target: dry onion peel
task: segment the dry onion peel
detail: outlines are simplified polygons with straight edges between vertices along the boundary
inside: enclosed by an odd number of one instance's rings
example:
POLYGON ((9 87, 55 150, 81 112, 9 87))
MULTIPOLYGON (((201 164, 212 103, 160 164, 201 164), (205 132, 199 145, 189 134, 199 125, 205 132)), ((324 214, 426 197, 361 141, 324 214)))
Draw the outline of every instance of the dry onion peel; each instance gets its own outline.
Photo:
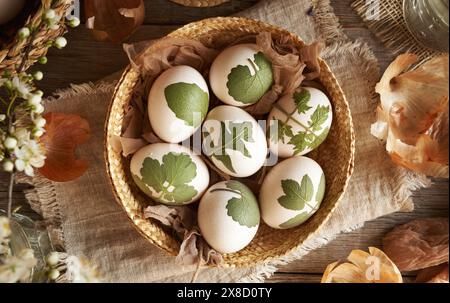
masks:
POLYGON ((46 158, 44 166, 38 170, 43 176, 52 181, 59 182, 66 182, 74 180, 83 175, 88 168, 88 164, 86 160, 77 158, 75 154, 75 150, 77 146, 85 142, 90 136, 90 130, 89 123, 84 119, 76 115, 71 115, 60 113, 48 113, 43 116, 47 122, 45 127, 46 132, 41 138, 41 143, 44 147, 46 151, 46 158))
POLYGON ((404 72, 418 61, 418 56, 411 54, 402 54, 387 68, 375 91, 380 94, 381 104, 377 111, 378 121, 372 125, 371 132, 375 137, 387 141, 386 148, 394 162, 407 168, 436 177, 448 177, 448 55, 442 55, 430 60, 413 70, 404 72))
POLYGON ((326 269, 322 278, 322 283, 402 283, 403 280, 400 272, 394 263, 380 250, 371 246, 369 249, 369 253, 361 250, 353 250, 349 255, 345 261, 331 263, 326 269))

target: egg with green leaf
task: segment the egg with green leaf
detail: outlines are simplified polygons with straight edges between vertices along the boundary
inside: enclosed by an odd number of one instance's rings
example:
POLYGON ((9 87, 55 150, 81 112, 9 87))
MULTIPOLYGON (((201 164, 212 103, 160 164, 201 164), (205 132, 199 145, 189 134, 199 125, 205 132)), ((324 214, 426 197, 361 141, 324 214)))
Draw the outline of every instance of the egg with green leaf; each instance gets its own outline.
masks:
POLYGON ((151 88, 148 99, 148 113, 151 125, 156 135, 164 141, 171 143, 178 143, 184 141, 194 134, 201 124, 206 116, 209 106, 209 93, 208 86, 202 75, 198 71, 191 67, 187 66, 176 66, 164 71, 154 82, 151 88))
POLYGON ((211 88, 215 95, 223 102, 230 105, 241 107, 249 106, 259 101, 270 89, 274 82, 271 62, 265 56, 256 44, 240 44, 230 47, 221 52, 217 57, 211 66, 210 73, 210 82, 211 88))
POLYGON ((207 167, 200 157, 195 154, 189 149, 180 145, 164 143, 158 143, 145 146, 133 155, 130 165, 131 174, 133 179, 140 190, 154 201, 169 205, 183 205, 191 203, 199 199, 209 185, 209 172, 207 167))
POLYGON ((284 96, 275 104, 268 117, 268 135, 269 147, 272 152, 282 158, 286 158, 298 155, 304 155, 315 149, 324 142, 330 130, 333 118, 332 106, 327 96, 321 90, 310 87, 304 87, 298 89, 295 93, 284 96))
POLYGON ((221 253, 234 253, 246 247, 252 240, 256 234, 260 223, 260 213, 257 200, 253 193, 247 186, 240 182, 232 180, 218 183, 209 188, 200 201, 198 211, 198 223, 203 237, 211 247, 221 253))
POLYGON ((241 178, 250 176, 254 174, 264 165, 268 151, 265 135, 263 130, 253 117, 243 110, 236 107, 223 105, 216 107, 210 111, 202 127, 203 147, 204 154, 209 157, 216 167, 223 172, 231 176, 241 178))
POLYGON ((277 229, 286 229, 295 227, 305 222, 318 210, 325 195, 326 179, 323 171, 319 164, 313 160, 309 158, 301 156, 296 156, 283 161, 276 165, 267 175, 262 184, 259 197, 261 212, 263 221, 268 225, 277 229))

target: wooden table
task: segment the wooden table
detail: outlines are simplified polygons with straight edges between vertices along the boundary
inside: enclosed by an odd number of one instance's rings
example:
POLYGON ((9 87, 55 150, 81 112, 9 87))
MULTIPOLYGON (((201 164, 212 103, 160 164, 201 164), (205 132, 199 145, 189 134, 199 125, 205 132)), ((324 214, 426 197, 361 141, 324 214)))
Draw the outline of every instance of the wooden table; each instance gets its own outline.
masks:
MULTIPOLYGON (((364 227, 350 233, 341 235, 324 247, 312 252, 302 259, 282 267, 268 282, 318 282, 326 266, 335 260, 346 257, 352 249, 366 249, 370 246, 380 246, 380 240, 385 233, 395 226, 416 218, 427 217, 448 217, 448 194, 449 184, 447 180, 435 180, 431 188, 418 191, 414 195, 415 210, 410 213, 399 213, 391 215, 366 223, 364 227)), ((105 43, 95 42, 84 27, 80 27, 73 30, 66 36, 69 42, 68 46, 63 50, 52 49, 48 56, 49 62, 45 67, 39 66, 44 72, 46 78, 38 84, 48 95, 58 89, 67 87, 71 83, 83 83, 89 81, 96 81, 119 70, 126 65, 128 61, 120 45, 105 43)), ((146 21, 129 40, 128 42, 157 38, 162 36, 188 22, 214 16, 225 16, 252 6, 257 0, 233 0, 231 4, 223 5, 215 8, 199 9, 186 8, 169 3, 165 0, 146 1, 146 21)), ((360 39, 368 43, 372 48, 380 62, 381 69, 384 70, 394 57, 365 27, 360 18, 354 13, 350 7, 351 0, 330 0, 347 35, 354 39, 360 39)), ((21 212, 37 218, 26 204, 22 186, 16 186, 14 197, 15 205, 23 205, 21 212)), ((6 204, 7 175, 0 173, 0 208, 4 208, 6 204)), ((411 274, 405 273, 406 280, 411 280, 411 274)))

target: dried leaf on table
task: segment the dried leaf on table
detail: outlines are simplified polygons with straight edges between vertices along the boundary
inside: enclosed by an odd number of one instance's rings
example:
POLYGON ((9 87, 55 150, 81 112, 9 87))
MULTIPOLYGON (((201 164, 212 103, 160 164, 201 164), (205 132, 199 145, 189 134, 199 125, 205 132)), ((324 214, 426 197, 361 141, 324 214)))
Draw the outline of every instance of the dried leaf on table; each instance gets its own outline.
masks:
POLYGON ((415 282, 418 283, 449 283, 449 266, 448 262, 443 264, 427 268, 420 271, 416 278, 415 282))
POLYGON ((122 42, 124 40, 129 36, 143 23, 145 15, 145 6, 143 0, 86 0, 85 2, 86 27, 92 30, 94 37, 100 41, 110 41, 116 43, 122 42))
POLYGON ((327 267, 322 278, 322 283, 402 283, 403 280, 400 272, 394 263, 380 250, 371 246, 369 249, 369 253, 361 250, 353 250, 347 258, 347 260, 334 262, 327 267))
POLYGON ((397 227, 383 237, 383 248, 386 253, 402 271, 413 271, 445 263, 449 261, 449 223, 448 218, 431 218, 427 219, 422 219, 414 220, 406 224, 397 227))
POLYGON ((402 54, 387 68, 375 91, 380 94, 381 104, 377 111, 378 121, 372 125, 371 132, 375 137, 387 141, 386 148, 394 162, 409 169, 431 176, 448 178, 449 174, 448 165, 448 154, 449 150, 448 135, 448 113, 449 109, 448 102, 448 54, 434 58, 414 69, 407 71, 410 67, 418 61, 418 56, 411 54, 402 54))
POLYGON ((43 167, 39 168, 39 172, 48 179, 57 182, 65 182, 74 180, 83 175, 88 167, 87 161, 76 157, 75 152, 76 148, 90 137, 90 130, 89 123, 84 119, 79 116, 60 113, 55 113, 51 112, 44 115, 46 120, 45 133, 40 140, 46 151, 46 159, 43 167))

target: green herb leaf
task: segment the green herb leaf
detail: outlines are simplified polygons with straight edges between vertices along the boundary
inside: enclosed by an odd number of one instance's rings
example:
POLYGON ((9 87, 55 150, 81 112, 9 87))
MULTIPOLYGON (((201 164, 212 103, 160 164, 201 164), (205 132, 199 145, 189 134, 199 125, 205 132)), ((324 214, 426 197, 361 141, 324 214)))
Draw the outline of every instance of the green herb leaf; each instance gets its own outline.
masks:
POLYGON ((310 212, 303 212, 278 226, 281 228, 286 229, 287 229, 295 227, 301 224, 307 220, 310 216, 310 212))
POLYGON ((311 121, 310 119, 309 124, 310 128, 314 131, 318 131, 322 129, 322 124, 324 124, 328 118, 330 110, 330 106, 321 106, 319 105, 314 112, 311 117, 311 121))
POLYGON ((154 195, 147 184, 143 182, 141 178, 134 174, 132 174, 132 177, 138 188, 148 196, 153 197, 151 196, 155 196, 154 195))
POLYGON ((325 193, 326 183, 325 176, 322 172, 322 174, 319 185, 318 186, 318 190, 316 194, 316 201, 319 205, 321 203, 324 197, 325 193))
POLYGON ((305 204, 311 200, 314 193, 314 189, 312 181, 308 175, 304 175, 300 184, 294 180, 290 179, 282 180, 282 185, 283 191, 285 195, 279 198, 278 199, 278 203, 285 208, 292 210, 302 210, 305 206, 305 204))
POLYGON ((229 155, 223 154, 225 155, 213 155, 213 157, 219 161, 230 171, 234 173, 236 173, 235 169, 234 168, 232 163, 231 158, 229 155))
POLYGON ((230 74, 228 76, 227 86, 229 91, 229 95, 233 97, 237 101, 246 104, 251 104, 255 103, 261 99, 265 93, 269 90, 273 83, 273 76, 271 63, 270 63, 261 52, 254 55, 254 62, 250 59, 248 59, 253 68, 254 74, 253 76, 248 66, 243 65, 239 65, 231 70, 230 74))
POLYGON ((209 99, 208 94, 201 89, 198 85, 179 82, 172 84, 166 87, 164 92, 169 108, 175 113, 176 117, 184 121, 187 125, 195 127, 199 126, 205 117, 207 113, 209 105, 209 99), (198 119, 194 119, 194 112, 199 115, 198 119))
POLYGON ((305 132, 299 132, 294 136, 292 137, 288 143, 289 144, 294 145, 294 155, 297 155, 309 147, 307 139, 308 138, 308 134, 305 132))
MULTIPOLYGON (((156 160, 148 157, 144 160, 143 165, 140 171, 142 178, 141 182, 137 182, 137 185, 146 193, 151 195, 156 201, 163 203, 171 202, 175 204, 182 204, 190 201, 198 193, 196 189, 188 184, 197 176, 197 167, 189 155, 181 153, 170 153, 163 156, 162 165, 156 160), (149 189, 150 187, 157 195, 150 192, 149 189)), ((136 175, 135 178, 139 179, 136 175)))
POLYGON ((258 203, 256 198, 253 193, 248 187, 241 183, 237 181, 227 181, 226 184, 227 189, 216 189, 216 191, 226 191, 231 192, 240 196, 241 197, 234 197, 229 200, 226 207, 227 209, 227 213, 233 220, 237 222, 242 226, 246 226, 250 228, 257 226, 260 222, 260 215, 258 203))
POLYGON ((220 136, 217 147, 211 139, 211 134, 207 131, 202 132, 206 143, 209 137, 210 143, 204 145, 207 155, 216 159, 224 164, 230 172, 236 173, 230 157, 227 153, 227 149, 237 151, 241 153, 246 157, 252 157, 245 144, 250 142, 254 142, 253 135, 253 124, 248 121, 242 122, 227 122, 229 129, 225 122, 221 122, 220 136))
POLYGON ((305 89, 304 89, 300 92, 295 92, 293 96, 294 97, 294 101, 296 105, 298 113, 300 114, 305 113, 313 107, 308 106, 308 104, 311 99, 311 95, 309 91, 305 89))
POLYGON ((270 141, 276 144, 279 140, 283 143, 287 142, 286 141, 286 137, 291 138, 294 136, 292 129, 292 126, 287 123, 285 123, 282 121, 274 118, 273 121, 275 122, 271 125, 270 130, 270 141))
POLYGON ((325 128, 323 132, 319 135, 314 138, 314 140, 313 140, 308 143, 310 149, 314 149, 318 147, 318 146, 324 142, 328 135, 330 129, 328 127, 326 128, 325 128))

